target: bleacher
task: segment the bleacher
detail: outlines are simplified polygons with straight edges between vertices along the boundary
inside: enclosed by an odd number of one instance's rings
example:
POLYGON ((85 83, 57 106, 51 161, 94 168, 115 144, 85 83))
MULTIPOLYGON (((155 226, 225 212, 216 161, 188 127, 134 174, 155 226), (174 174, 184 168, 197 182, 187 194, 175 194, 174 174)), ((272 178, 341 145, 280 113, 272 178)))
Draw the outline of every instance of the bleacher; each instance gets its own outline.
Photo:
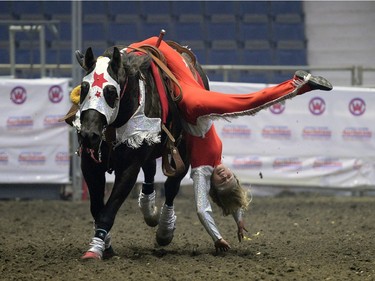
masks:
MULTIPOLYGON (((92 46, 98 56, 105 48, 117 44, 127 44, 157 35, 161 29, 167 29, 166 39, 178 41, 184 45, 189 45, 196 54, 201 64, 220 65, 307 65, 306 41, 304 27, 304 15, 302 1, 112 1, 82 1, 83 14, 82 21, 83 49, 92 46)), ((46 28, 46 63, 71 63, 72 53, 70 43, 72 31, 71 22, 71 1, 1 1, 0 6, 0 20, 58 20, 58 34, 53 33, 53 29, 46 28)), ((16 37, 16 63, 39 63, 39 49, 38 34, 19 32, 16 37)), ((275 83, 284 78, 282 74, 267 75, 263 73, 251 73, 244 71, 230 77, 231 81, 275 83)), ((9 38, 7 26, 3 24, 0 28, 0 47, 1 63, 9 63, 9 38)), ((222 79, 215 71, 209 71, 210 80, 222 79)))

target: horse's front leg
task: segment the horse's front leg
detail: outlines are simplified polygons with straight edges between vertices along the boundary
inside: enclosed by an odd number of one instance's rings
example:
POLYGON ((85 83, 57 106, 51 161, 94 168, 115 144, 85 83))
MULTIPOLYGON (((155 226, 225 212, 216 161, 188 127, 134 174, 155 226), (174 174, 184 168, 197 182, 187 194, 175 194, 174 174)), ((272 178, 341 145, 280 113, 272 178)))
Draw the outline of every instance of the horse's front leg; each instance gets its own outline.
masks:
POLYGON ((102 259, 104 251, 105 240, 114 223, 115 217, 119 209, 130 193, 137 179, 137 177, 143 163, 147 157, 148 153, 147 149, 144 150, 140 149, 134 150, 120 147, 116 150, 115 173, 115 180, 112 192, 102 210, 98 215, 96 222, 97 227, 89 249, 84 256, 87 256, 88 259, 102 259))
MULTIPOLYGON (((99 214, 103 211, 104 207, 105 193, 105 186, 106 180, 105 175, 107 166, 105 162, 101 163, 98 163, 92 159, 91 154, 83 149, 81 157, 81 168, 83 176, 87 184, 88 189, 90 198, 90 211, 94 221, 94 234, 98 228, 96 223, 99 217, 99 214)), ((104 239, 104 247, 103 258, 109 258, 115 255, 114 251, 111 245, 111 235, 109 232, 104 239)), ((80 258, 85 259, 89 259, 96 258, 99 256, 93 252, 87 252, 80 258)))
POLYGON ((105 183, 106 183, 105 174, 105 169, 103 163, 97 163, 93 160, 88 152, 83 151, 81 157, 81 168, 83 176, 87 184, 88 189, 90 198, 90 212, 95 222, 97 218, 104 207, 105 183))

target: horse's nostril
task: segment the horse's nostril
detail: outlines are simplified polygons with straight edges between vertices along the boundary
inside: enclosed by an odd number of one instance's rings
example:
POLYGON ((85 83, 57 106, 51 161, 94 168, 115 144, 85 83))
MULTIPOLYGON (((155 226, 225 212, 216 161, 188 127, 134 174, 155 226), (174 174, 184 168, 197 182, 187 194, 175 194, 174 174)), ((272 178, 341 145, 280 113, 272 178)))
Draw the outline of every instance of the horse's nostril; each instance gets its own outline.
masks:
POLYGON ((81 131, 80 133, 82 144, 85 147, 93 149, 98 149, 101 140, 101 136, 98 134, 94 132, 86 131, 81 131))

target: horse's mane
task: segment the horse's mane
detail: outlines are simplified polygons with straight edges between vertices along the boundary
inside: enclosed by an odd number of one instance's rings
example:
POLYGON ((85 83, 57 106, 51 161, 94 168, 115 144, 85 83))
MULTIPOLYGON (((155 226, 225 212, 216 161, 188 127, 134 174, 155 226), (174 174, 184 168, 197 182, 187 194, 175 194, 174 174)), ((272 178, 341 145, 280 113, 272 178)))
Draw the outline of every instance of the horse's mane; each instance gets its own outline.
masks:
MULTIPOLYGON (((145 73, 150 66, 151 61, 151 57, 148 55, 138 55, 133 52, 129 53, 123 53, 126 54, 122 56, 122 64, 124 68, 125 72, 128 76, 135 76, 139 75, 139 72, 144 73, 145 73)), ((116 45, 106 49, 103 55, 107 57, 112 58, 113 54, 113 50, 115 46, 116 47, 120 50, 121 50, 127 47, 123 45, 116 45)))

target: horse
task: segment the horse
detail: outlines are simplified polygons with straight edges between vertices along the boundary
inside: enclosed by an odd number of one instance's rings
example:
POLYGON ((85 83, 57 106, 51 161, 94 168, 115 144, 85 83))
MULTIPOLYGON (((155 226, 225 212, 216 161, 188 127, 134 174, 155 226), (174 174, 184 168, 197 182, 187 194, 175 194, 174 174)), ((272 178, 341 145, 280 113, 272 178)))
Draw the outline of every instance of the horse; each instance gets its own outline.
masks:
MULTIPOLYGON (((144 214, 144 219, 149 226, 155 226, 159 223, 156 233, 156 240, 159 245, 164 246, 170 244, 173 238, 176 217, 173 210, 166 206, 173 206, 173 201, 178 193, 181 181, 188 171, 189 161, 182 133, 182 128, 178 111, 171 89, 171 80, 163 74, 162 80, 166 82, 167 92, 168 108, 163 108, 162 99, 151 68, 154 56, 150 53, 123 52, 121 46, 110 47, 100 58, 95 58, 92 48, 88 48, 84 55, 76 53, 78 61, 86 72, 81 84, 80 103, 80 108, 73 123, 77 130, 81 157, 81 169, 87 184, 90 196, 90 209, 94 222, 95 234, 91 241, 89 250, 80 258, 87 259, 100 259, 113 256, 114 252, 112 248, 110 231, 113 225, 117 212, 128 196, 136 182, 139 172, 143 170, 146 183, 153 183, 156 170, 156 159, 163 155, 163 168, 165 158, 171 161, 168 169, 162 170, 168 175, 164 184, 165 202, 159 216, 158 209, 154 206, 155 198, 151 198, 148 207, 148 215, 144 214), (113 170, 115 174, 115 181, 109 198, 104 203, 105 173, 113 170), (173 174, 178 163, 175 158, 171 159, 177 150, 181 156, 180 160, 183 164, 179 171, 173 174), (165 154, 167 144, 172 144, 170 154, 165 154), (178 141, 172 138, 177 135, 178 141)), ((199 63, 190 58, 190 64, 194 65, 193 69, 208 90, 208 79, 199 63)), ((186 54, 190 52, 186 49, 184 57, 188 61, 186 54)), ((148 188, 154 189, 152 184, 148 188)))

